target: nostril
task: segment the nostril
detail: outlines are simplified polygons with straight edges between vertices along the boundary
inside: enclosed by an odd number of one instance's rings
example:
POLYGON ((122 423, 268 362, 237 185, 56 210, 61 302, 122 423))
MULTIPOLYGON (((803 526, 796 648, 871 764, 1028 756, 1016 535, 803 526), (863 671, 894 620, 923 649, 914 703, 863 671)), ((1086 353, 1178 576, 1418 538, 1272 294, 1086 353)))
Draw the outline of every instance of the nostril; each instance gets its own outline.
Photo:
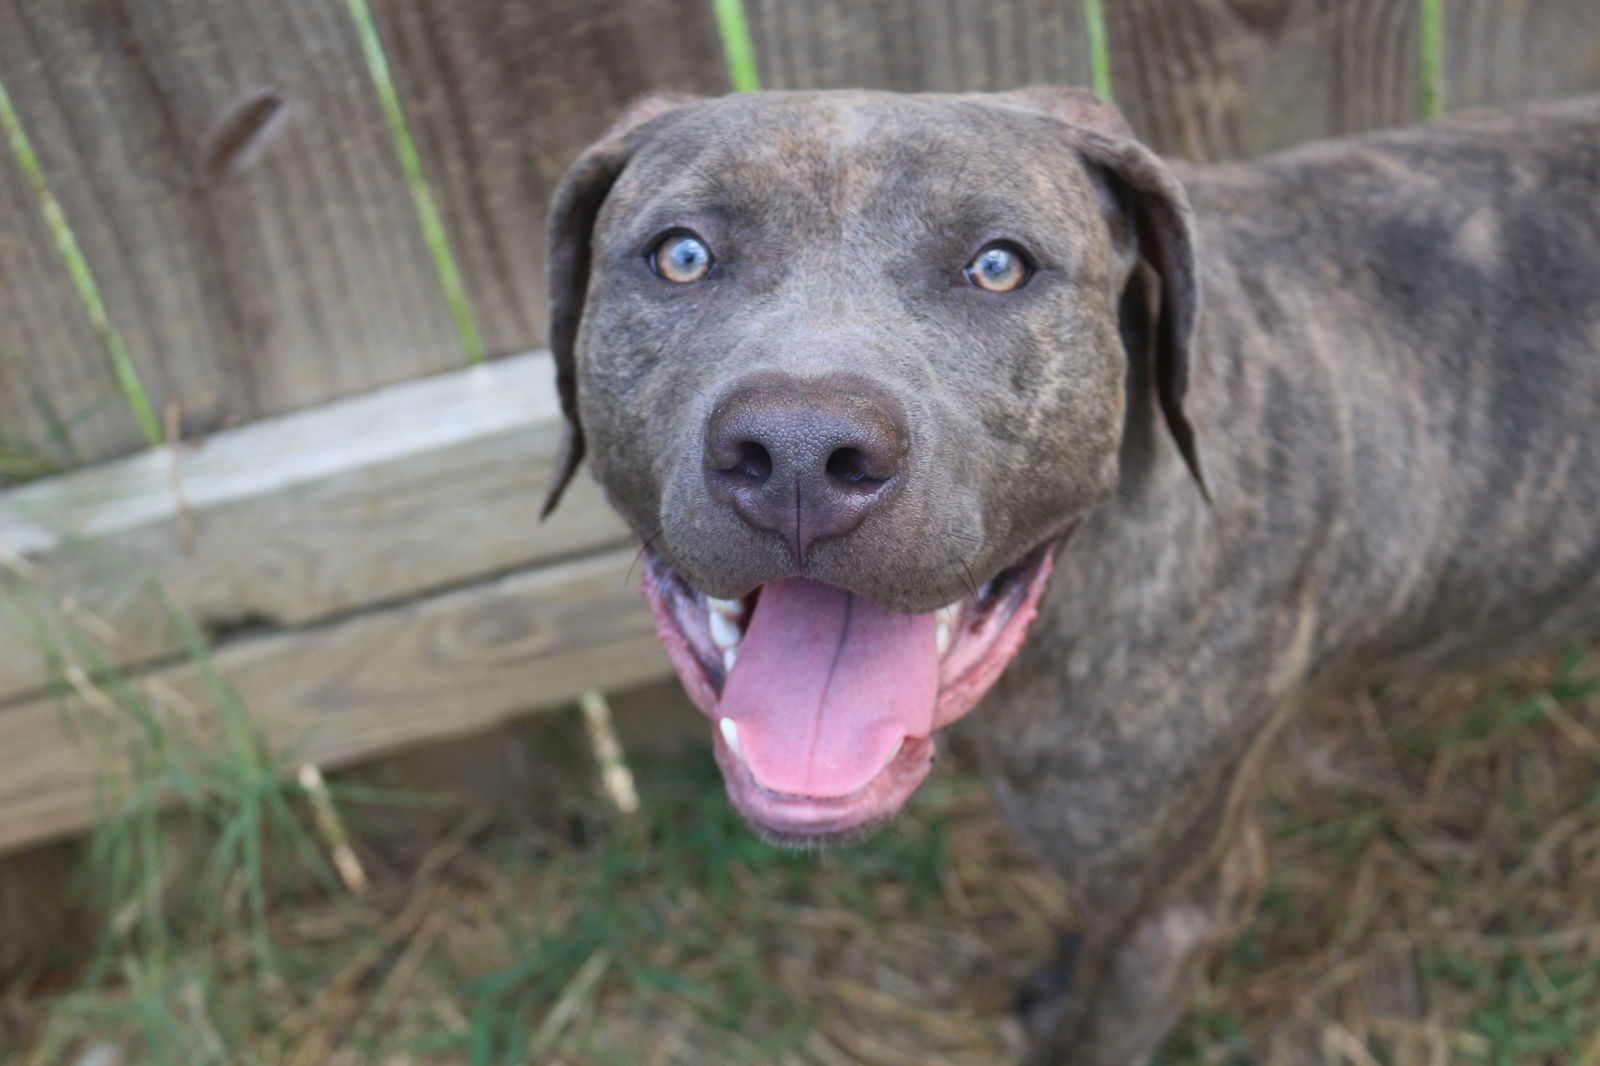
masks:
POLYGON ((766 447, 755 441, 745 440, 738 443, 738 458, 731 466, 724 468, 725 472, 745 477, 758 483, 766 481, 771 474, 773 466, 772 458, 766 447))
POLYGON ((831 452, 826 462, 826 471, 832 480, 846 486, 862 489, 874 489, 887 479, 873 477, 867 456, 861 450, 851 447, 843 447, 831 452))

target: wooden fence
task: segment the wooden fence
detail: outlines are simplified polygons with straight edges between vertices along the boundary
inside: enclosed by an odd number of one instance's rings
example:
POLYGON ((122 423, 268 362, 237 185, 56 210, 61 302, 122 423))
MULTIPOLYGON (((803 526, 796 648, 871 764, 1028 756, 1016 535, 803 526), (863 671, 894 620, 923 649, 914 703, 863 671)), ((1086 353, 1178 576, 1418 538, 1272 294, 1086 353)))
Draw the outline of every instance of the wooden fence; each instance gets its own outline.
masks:
MULTIPOLYGON (((630 580, 627 538, 588 485, 545 527, 534 516, 558 431, 546 357, 528 353, 543 344, 542 214, 564 166, 626 100, 645 91, 726 92, 727 67, 711 0, 370 0, 138 0, 0 0, 0 77, 9 144, 0 146, 0 476, 56 472, 0 494, 0 696, 0 849, 82 828, 132 721, 97 703, 94 678, 113 666, 161 715, 204 730, 210 683, 169 618, 176 604, 212 636, 216 663, 273 741, 329 765, 568 701, 582 688, 642 682, 665 668, 630 580), (178 444, 145 449, 153 431, 178 444)), ((745 0, 761 81, 770 88, 992 89, 1105 77, 1136 129, 1160 150, 1205 161, 1247 156, 1319 136, 1417 120, 1437 99, 1450 108, 1600 89, 1600 7, 1581 0, 745 0)))

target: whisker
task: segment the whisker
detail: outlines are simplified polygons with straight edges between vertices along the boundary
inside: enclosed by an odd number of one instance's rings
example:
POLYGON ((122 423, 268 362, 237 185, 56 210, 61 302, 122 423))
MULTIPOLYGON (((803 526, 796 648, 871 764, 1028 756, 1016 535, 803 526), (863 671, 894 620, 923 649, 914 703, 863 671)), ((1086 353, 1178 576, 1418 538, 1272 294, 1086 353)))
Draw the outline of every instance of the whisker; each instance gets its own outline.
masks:
POLYGON ((726 201, 734 198, 733 192, 722 176, 706 169, 697 163, 690 163, 686 166, 690 172, 699 177, 723 196, 726 201))
POLYGON ((625 588, 632 583, 634 573, 645 553, 650 550, 662 534, 663 530, 658 528, 655 532, 647 536, 641 536, 640 544, 623 579, 623 584, 625 588))
POLYGON ((967 580, 968 587, 975 602, 978 598, 978 589, 977 584, 970 568, 966 561, 962 559, 961 564, 967 580))

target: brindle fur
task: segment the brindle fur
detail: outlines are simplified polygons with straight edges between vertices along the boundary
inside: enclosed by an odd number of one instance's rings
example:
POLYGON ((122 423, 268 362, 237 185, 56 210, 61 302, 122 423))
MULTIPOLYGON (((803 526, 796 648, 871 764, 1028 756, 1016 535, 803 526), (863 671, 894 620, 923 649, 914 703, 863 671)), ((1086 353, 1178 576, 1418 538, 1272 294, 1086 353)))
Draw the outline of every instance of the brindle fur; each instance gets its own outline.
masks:
POLYGON ((1180 1014, 1191 977, 1252 898, 1256 770, 1277 729, 1311 686, 1463 669, 1600 635, 1600 97, 1461 116, 1430 126, 1320 143, 1244 165, 1167 168, 1135 144, 1112 111, 1082 92, 1033 90, 996 97, 823 93, 645 101, 576 164, 552 214, 553 336, 576 462, 585 448, 614 505, 697 587, 727 597, 795 571, 785 545, 711 504, 703 481, 703 425, 713 401, 749 373, 868 374, 905 404, 914 442, 898 494, 852 533, 813 545, 804 572, 907 611, 950 602, 1075 520, 1027 645, 975 716, 1007 811, 1074 891, 1084 923, 1066 993, 1033 1011, 1033 1063, 1140 1063, 1180 1014), (667 287, 642 268, 648 239, 670 225, 692 225, 725 260, 714 285, 667 287), (1000 298, 959 285, 959 266, 993 235, 1013 236, 1042 253, 1041 271, 1026 288, 1000 298), (1196 278, 1204 291, 1192 338, 1182 315, 1196 278), (1191 473, 1179 448, 1192 422, 1200 465, 1191 473))

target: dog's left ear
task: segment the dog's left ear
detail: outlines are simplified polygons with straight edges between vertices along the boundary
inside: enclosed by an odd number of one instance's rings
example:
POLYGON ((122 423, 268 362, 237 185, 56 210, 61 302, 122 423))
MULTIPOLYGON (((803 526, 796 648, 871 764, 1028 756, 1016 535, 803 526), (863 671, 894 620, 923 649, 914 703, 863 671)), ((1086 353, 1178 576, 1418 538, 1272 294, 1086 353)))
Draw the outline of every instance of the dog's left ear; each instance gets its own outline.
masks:
POLYGON ((1191 211, 1183 187, 1167 164, 1135 138, 1121 113, 1087 90, 1037 87, 999 95, 1002 102, 1050 115, 1070 127, 1073 145, 1084 158, 1114 231, 1131 234, 1139 256, 1160 277, 1160 300, 1155 312, 1154 384, 1165 423, 1202 494, 1210 499, 1199 458, 1194 432, 1184 407, 1199 298, 1193 250, 1191 211))
POLYGON ((576 342, 589 285, 592 231, 602 204, 635 151, 649 137, 651 121, 698 99, 682 95, 655 95, 639 99, 625 109, 602 138, 585 150, 564 175, 552 198, 547 231, 547 280, 550 310, 549 341, 555 364, 558 395, 567 427, 541 512, 541 519, 552 513, 584 457, 586 446, 579 412, 576 355, 576 342))

